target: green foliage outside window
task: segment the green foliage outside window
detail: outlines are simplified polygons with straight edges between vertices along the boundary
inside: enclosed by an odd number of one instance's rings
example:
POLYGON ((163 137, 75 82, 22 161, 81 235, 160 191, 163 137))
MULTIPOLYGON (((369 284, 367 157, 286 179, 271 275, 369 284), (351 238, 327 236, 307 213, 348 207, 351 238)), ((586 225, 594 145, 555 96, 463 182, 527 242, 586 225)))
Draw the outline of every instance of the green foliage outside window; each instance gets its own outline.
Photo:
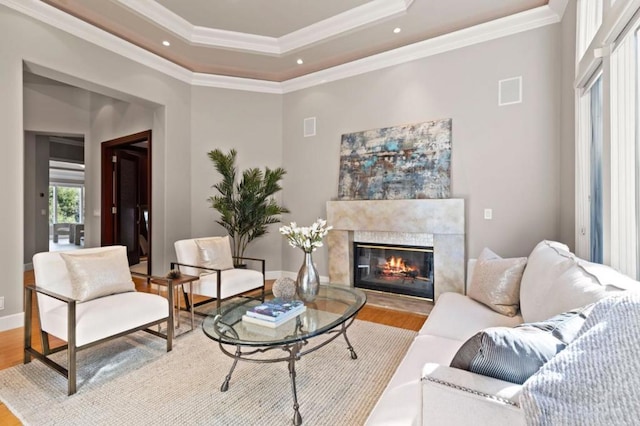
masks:
POLYGON ((56 193, 57 209, 54 209, 53 197, 54 191, 54 186, 49 186, 49 219, 51 223, 78 223, 80 218, 80 193, 81 189, 77 187, 69 187, 57 186, 55 192, 56 193), (57 213, 55 222, 53 219, 54 211, 57 213))

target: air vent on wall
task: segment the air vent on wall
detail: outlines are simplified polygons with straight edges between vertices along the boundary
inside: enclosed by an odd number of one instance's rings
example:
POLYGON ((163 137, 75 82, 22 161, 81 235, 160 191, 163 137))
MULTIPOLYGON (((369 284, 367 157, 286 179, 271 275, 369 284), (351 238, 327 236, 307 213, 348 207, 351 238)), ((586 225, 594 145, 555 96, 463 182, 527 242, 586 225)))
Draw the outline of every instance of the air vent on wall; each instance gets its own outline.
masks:
POLYGON ((504 79, 499 81, 499 92, 498 96, 499 100, 499 106, 509 105, 513 104, 517 104, 522 102, 522 76, 506 79, 504 79))
POLYGON ((311 118, 306 118, 305 117, 303 126, 304 128, 304 137, 308 137, 315 136, 316 134, 316 118, 314 117, 309 117, 311 118))

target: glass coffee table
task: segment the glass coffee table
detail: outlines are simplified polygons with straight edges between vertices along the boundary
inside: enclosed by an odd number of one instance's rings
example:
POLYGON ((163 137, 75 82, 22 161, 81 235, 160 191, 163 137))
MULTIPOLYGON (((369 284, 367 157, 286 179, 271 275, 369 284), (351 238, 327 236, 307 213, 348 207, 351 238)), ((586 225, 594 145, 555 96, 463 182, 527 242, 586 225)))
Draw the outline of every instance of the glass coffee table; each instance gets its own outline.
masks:
MULTIPOLYGON (((347 336, 347 330, 366 301, 366 294, 359 289, 337 285, 321 285, 317 296, 313 302, 305 302, 306 311, 274 328, 267 327, 242 320, 245 311, 263 302, 255 299, 239 298, 222 307, 219 314, 206 317, 203 323, 204 333, 213 340, 217 341, 222 352, 233 359, 233 363, 221 387, 222 392, 227 391, 232 374, 239 360, 260 363, 287 362, 293 395, 294 408, 293 425, 302 425, 297 396, 295 362, 303 356, 328 344, 340 336, 344 337, 352 359, 356 359, 357 355, 347 336)), ((265 299, 273 298, 272 293, 267 293, 265 299)))

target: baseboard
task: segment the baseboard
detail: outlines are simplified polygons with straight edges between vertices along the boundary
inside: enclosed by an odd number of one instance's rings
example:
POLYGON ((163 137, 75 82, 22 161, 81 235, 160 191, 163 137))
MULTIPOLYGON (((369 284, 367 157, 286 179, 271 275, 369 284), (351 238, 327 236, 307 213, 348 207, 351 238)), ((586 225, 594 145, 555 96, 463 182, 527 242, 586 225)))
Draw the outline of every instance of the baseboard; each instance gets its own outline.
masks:
POLYGON ((0 332, 9 330, 17 328, 23 327, 24 323, 24 313, 19 313, 17 314, 0 317, 0 332))

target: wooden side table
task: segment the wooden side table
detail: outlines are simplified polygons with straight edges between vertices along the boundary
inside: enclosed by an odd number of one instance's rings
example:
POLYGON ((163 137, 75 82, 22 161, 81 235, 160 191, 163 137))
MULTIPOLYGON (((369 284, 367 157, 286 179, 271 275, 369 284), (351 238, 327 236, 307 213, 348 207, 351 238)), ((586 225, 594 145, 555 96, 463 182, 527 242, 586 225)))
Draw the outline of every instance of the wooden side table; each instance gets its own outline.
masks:
MULTIPOLYGON (((198 280, 200 277, 185 274, 181 274, 181 276, 177 278, 157 277, 151 277, 149 282, 169 288, 173 288, 176 293, 180 289, 184 290, 184 285, 198 280)), ((174 294, 174 299, 177 304, 177 310, 174 316, 175 320, 175 328, 180 328, 180 322, 181 298, 179 294, 174 294)), ((191 322, 191 330, 194 330, 194 309, 190 308, 191 322)), ((190 284, 189 289, 189 299, 193 301, 193 294, 192 287, 190 284)), ((176 309, 175 305, 173 308, 176 309)))

